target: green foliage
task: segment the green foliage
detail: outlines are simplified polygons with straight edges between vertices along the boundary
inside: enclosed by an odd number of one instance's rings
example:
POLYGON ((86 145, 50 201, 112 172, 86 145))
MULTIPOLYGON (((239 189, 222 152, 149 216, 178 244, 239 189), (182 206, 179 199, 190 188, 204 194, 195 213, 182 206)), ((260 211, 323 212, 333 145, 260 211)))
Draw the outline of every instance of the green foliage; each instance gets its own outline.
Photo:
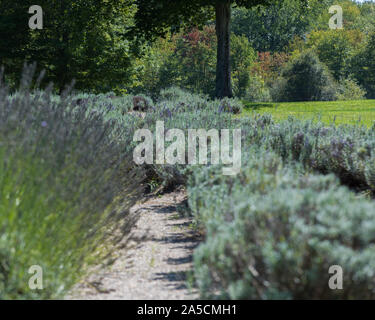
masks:
POLYGON ((137 76, 139 80, 138 85, 134 87, 132 91, 136 93, 141 92, 145 92, 157 99, 160 90, 174 86, 180 87, 196 93, 201 93, 213 95, 215 90, 214 79, 215 79, 216 57, 215 45, 216 47, 215 30, 211 27, 206 27, 201 31, 195 28, 188 32, 182 32, 172 36, 168 39, 160 39, 151 47, 143 58, 139 62, 139 68, 137 72, 137 76))
POLYGON ((301 121, 291 118, 276 125, 268 115, 247 118, 236 125, 242 129, 244 151, 241 172, 237 177, 224 177, 219 167, 201 167, 194 170, 188 181, 189 205, 199 226, 205 232, 205 240, 194 253, 194 261, 196 282, 203 298, 246 299, 373 299, 374 291, 367 283, 373 283, 375 261, 373 257, 373 240, 374 219, 373 200, 366 200, 344 187, 330 174, 334 173, 343 183, 357 190, 374 190, 374 130, 354 126, 326 127, 320 123, 301 121), (328 289, 328 270, 331 265, 340 265, 348 273, 344 277, 344 291, 333 291, 328 289), (317 175, 318 171, 327 175, 317 175))
POLYGON ((257 62, 254 66, 254 70, 257 74, 263 78, 267 85, 271 85, 280 75, 282 69, 286 64, 289 61, 290 57, 287 53, 283 52, 277 52, 273 53, 267 52, 258 52, 258 58, 257 62))
POLYGON ((31 37, 28 27, 27 22, 29 18, 28 11, 29 6, 24 2, 17 2, 10 0, 2 0, 0 3, 0 10, 1 14, 0 19, 0 39, 3 39, 0 43, 0 65, 6 65, 19 76, 22 65, 23 54, 22 50, 27 44, 31 37))
MULTIPOLYGON (((176 48, 176 41, 174 37, 170 41, 160 38, 151 45, 146 48, 142 57, 137 59, 135 62, 135 70, 133 86, 130 91, 133 93, 145 93, 156 99, 161 89, 165 86, 160 78, 162 72, 166 75, 165 66, 176 48)), ((173 68, 170 72, 170 77, 174 79, 174 71, 173 68)))
MULTIPOLYGON (((213 97, 215 93, 216 59, 216 48, 217 42, 215 34, 215 30, 213 26, 207 26, 200 30, 194 28, 189 31, 182 32, 174 35, 167 39, 159 39, 148 51, 148 52, 139 63, 138 76, 139 81, 138 85, 133 88, 132 92, 145 92, 157 99, 159 91, 172 86, 176 86, 198 94, 205 94, 213 97)), ((249 86, 253 80, 251 76, 253 67, 256 59, 256 54, 245 37, 233 35, 231 39, 231 54, 232 74, 234 93, 236 97, 244 97, 249 86)))
POLYGON ((351 63, 351 69, 353 76, 358 82, 367 92, 367 98, 375 98, 375 33, 371 33, 368 37, 366 44, 353 56, 351 63))
POLYGON ((372 201, 357 198, 354 194, 339 185, 333 176, 301 175, 295 170, 283 167, 281 159, 274 154, 253 148, 249 157, 247 165, 243 167, 240 175, 234 179, 223 176, 212 168, 196 171, 189 184, 189 203, 197 219, 203 224, 206 235, 205 242, 197 248, 194 254, 195 276, 202 298, 248 299, 374 299, 373 281, 375 264, 374 255, 374 219, 375 213, 372 201), (330 276, 328 270, 331 265, 341 265, 344 271, 344 290, 330 290, 327 285, 330 276))
POLYGON ((255 75, 251 77, 250 82, 247 88, 246 93, 244 97, 245 100, 255 102, 267 102, 272 100, 271 98, 270 91, 265 82, 262 78, 256 75, 255 75))
POLYGON ((215 29, 212 27, 207 27, 201 32, 197 29, 192 30, 186 34, 180 34, 176 41, 176 47, 174 51, 163 67, 160 74, 160 82, 166 87, 175 85, 196 93, 203 93, 213 96, 215 91, 216 57, 216 44, 215 29))
POLYGON ((137 53, 137 45, 127 40, 125 34, 131 25, 134 11, 130 0, 115 1, 109 2, 104 0, 76 1, 58 1, 42 0, 37 3, 44 9, 44 30, 30 30, 27 23, 29 18, 28 9, 34 3, 27 1, 21 4, 13 1, 1 1, 0 6, 1 13, 0 34, 9 35, 3 39, 9 38, 15 40, 3 42, 0 46, 0 63, 5 66, 8 74, 12 75, 12 79, 17 79, 24 61, 37 62, 39 70, 46 69, 45 82, 53 81, 61 93, 66 84, 75 79, 76 83, 75 87, 83 91, 104 92, 114 90, 121 92, 122 86, 130 84, 131 63, 137 53))
MULTIPOLYGON (((175 182, 184 175, 182 182, 188 185, 189 206, 193 213, 197 224, 205 233, 205 240, 194 252, 194 270, 196 282, 203 298, 258 299, 310 299, 373 298, 373 288, 368 286, 374 277, 373 241, 374 217, 373 200, 366 200, 344 187, 340 186, 340 182, 356 190, 375 191, 374 166, 374 130, 356 126, 326 127, 320 123, 301 121, 292 118, 275 124, 270 116, 256 116, 238 121, 229 121, 209 103, 202 109, 200 104, 186 106, 182 101, 184 93, 176 88, 163 93, 158 110, 158 118, 167 121, 167 128, 242 128, 242 145, 244 149, 241 173, 235 177, 222 176, 221 166, 155 166, 160 178, 175 182), (327 289, 329 266, 337 264, 344 268, 344 291, 334 291, 327 289), (161 112, 167 103, 169 98, 177 108, 168 113, 161 112)), ((157 119, 151 116, 150 124, 157 119)))
POLYGON ((332 15, 328 9, 334 5, 338 5, 342 7, 343 11, 343 26, 345 30, 358 29, 358 23, 361 19, 362 13, 360 9, 362 4, 356 1, 348 0, 325 0, 320 2, 320 8, 318 9, 318 13, 314 22, 314 30, 329 30, 329 26, 328 22, 332 15))
POLYGON ((303 101, 336 100, 336 92, 335 83, 325 65, 321 63, 314 53, 310 51, 306 51, 289 62, 286 67, 282 70, 281 77, 274 85, 272 94, 275 101, 303 101))
POLYGON ((252 69, 253 76, 252 77, 246 93, 245 99, 249 101, 258 101, 256 102, 272 101, 270 89, 275 83, 280 76, 282 69, 286 64, 290 58, 288 54, 283 52, 277 52, 273 53, 267 52, 258 52, 258 58, 252 69))
POLYGON ((230 55, 229 51, 230 45, 230 23, 232 6, 235 5, 242 7, 251 8, 258 5, 266 5, 276 1, 266 0, 237 0, 233 1, 229 0, 220 1, 212 0, 179 1, 159 0, 136 0, 135 3, 138 9, 135 16, 135 28, 136 34, 141 34, 148 39, 153 39, 157 36, 164 36, 171 27, 178 28, 184 25, 190 25, 201 26, 208 21, 215 11, 216 15, 215 19, 217 28, 216 32, 217 38, 216 79, 215 96, 219 98, 228 97, 233 97, 230 69, 230 55))
MULTIPOLYGON (((172 2, 167 0, 136 0, 135 2, 138 9, 136 15, 135 14, 136 31, 142 35, 152 39, 158 36, 165 35, 171 28, 176 28, 188 25, 203 25, 207 20, 213 16, 213 12, 212 8, 217 4, 217 0, 199 0, 189 1, 177 0, 172 2)), ((237 1, 230 1, 241 7, 250 8, 259 5, 268 5, 266 4, 276 1, 262 0, 235 0, 237 1)))
POLYGON ((111 118, 111 108, 108 102, 105 108, 101 105, 106 97, 98 97, 96 102, 91 99, 75 99, 66 92, 60 97, 53 96, 51 86, 45 91, 29 91, 33 73, 24 73, 19 91, 10 97, 6 87, 1 83, 0 90, 1 109, 0 114, 0 253, 1 258, 0 277, 0 299, 42 299, 61 298, 82 276, 91 264, 99 264, 108 256, 125 234, 121 230, 129 230, 127 212, 140 196, 143 176, 140 171, 133 168, 131 151, 132 135, 136 122, 128 121, 126 127, 111 118), (29 278, 28 269, 34 265, 40 265, 43 269, 44 290, 31 290, 28 285, 29 278))
POLYGON ((231 40, 231 58, 232 78, 233 92, 236 97, 244 97, 249 86, 252 80, 251 78, 252 68, 257 57, 256 53, 252 47, 245 36, 240 36, 232 35, 231 40))
POLYGON ((241 8, 237 8, 233 11, 232 24, 232 31, 237 35, 245 35, 254 49, 261 52, 268 51, 274 52, 283 50, 295 36, 302 36, 311 29, 313 23, 316 16, 316 7, 321 5, 316 1, 310 1, 307 7, 306 2, 295 0, 289 0, 285 1, 275 1, 269 6, 260 8, 258 7, 250 9, 241 8))
POLYGON ((357 50, 360 44, 363 40, 363 34, 358 30, 347 30, 331 30, 325 31, 321 30, 312 32, 308 37, 307 43, 307 47, 312 48, 322 62, 326 64, 332 73, 335 79, 338 80, 346 75, 348 68, 348 63, 350 59, 357 50))
POLYGON ((349 79, 344 79, 340 81, 338 89, 338 93, 337 96, 338 100, 359 100, 364 99, 366 95, 366 91, 360 86, 358 84, 355 80, 348 78, 349 79))
POLYGON ((358 3, 361 15, 357 19, 354 27, 359 29, 366 34, 369 34, 375 31, 375 4, 371 2, 367 1, 359 4, 358 3))

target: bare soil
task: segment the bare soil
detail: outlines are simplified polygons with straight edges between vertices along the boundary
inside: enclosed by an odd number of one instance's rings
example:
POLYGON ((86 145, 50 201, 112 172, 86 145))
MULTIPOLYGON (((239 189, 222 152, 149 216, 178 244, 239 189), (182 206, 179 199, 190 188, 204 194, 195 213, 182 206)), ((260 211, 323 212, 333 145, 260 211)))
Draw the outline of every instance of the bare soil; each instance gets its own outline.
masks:
POLYGON ((100 300, 176 300, 197 299, 198 295, 195 289, 188 288, 188 279, 192 269, 192 254, 194 249, 199 243, 199 238, 190 226, 192 220, 183 216, 177 209, 186 199, 185 191, 177 191, 170 193, 150 198, 144 203, 132 207, 131 214, 138 215, 138 219, 126 247, 118 251, 115 263, 111 266, 94 273, 78 285, 69 296, 68 299, 100 300))

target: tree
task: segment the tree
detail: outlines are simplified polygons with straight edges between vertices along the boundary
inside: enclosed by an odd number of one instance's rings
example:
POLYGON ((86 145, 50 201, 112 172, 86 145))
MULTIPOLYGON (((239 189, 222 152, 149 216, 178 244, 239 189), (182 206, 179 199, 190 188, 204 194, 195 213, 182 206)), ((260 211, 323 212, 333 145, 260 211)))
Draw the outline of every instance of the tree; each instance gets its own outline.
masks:
POLYGON ((321 13, 316 8, 321 6, 315 1, 309 1, 309 5, 307 8, 304 3, 298 0, 285 0, 278 2, 274 2, 267 7, 255 8, 248 10, 244 8, 237 8, 233 10, 232 25, 232 31, 237 35, 245 35, 248 39, 254 49, 261 52, 272 52, 283 51, 294 37, 302 37, 311 30, 314 24, 316 16, 321 13))
POLYGON ((0 66, 6 66, 8 70, 13 70, 19 76, 22 69, 23 55, 23 51, 30 39, 30 34, 27 21, 28 22, 29 17, 28 12, 28 6, 18 1, 8 0, 0 0, 0 55, 0 66))
MULTIPOLYGON (((149 39, 159 36, 165 35, 169 28, 178 28, 182 23, 195 24, 197 25, 206 22, 215 12, 217 44, 216 91, 216 96, 220 98, 232 96, 231 72, 230 67, 230 27, 232 4, 240 7, 251 8, 260 5, 266 5, 279 0, 179 0, 134 0, 138 8, 135 18, 136 31, 144 35, 149 39)), ((307 2, 308 0, 299 0, 307 2)))
POLYGON ((363 41, 363 34, 358 30, 348 30, 345 29, 341 30, 322 30, 311 32, 307 38, 306 46, 313 49, 317 54, 320 61, 326 64, 333 74, 336 80, 340 80, 342 78, 347 76, 347 66, 348 62, 355 52, 356 52, 363 41))
MULTIPOLYGON (((160 38, 155 41, 153 45, 148 48, 138 63, 137 74, 138 81, 137 86, 133 87, 133 94, 146 93, 156 99, 160 90, 176 86, 193 93, 205 94, 215 98, 216 54, 217 42, 215 28, 213 25, 205 25, 202 30, 196 28, 186 29, 165 38, 160 38)), ((231 35, 231 66, 233 87, 233 91, 236 97, 244 97, 252 81, 251 74, 257 57, 256 53, 251 47, 245 36, 241 36, 231 35)))
POLYGON ((368 37, 368 39, 364 46, 352 57, 350 65, 351 72, 355 78, 359 83, 367 92, 367 98, 371 99, 375 99, 375 33, 371 33, 368 37))
POLYGON ((27 11, 34 2, 30 0, 26 1, 0 0, 0 35, 2 40, 0 44, 0 64, 5 66, 6 74, 14 74, 13 78, 18 77, 24 61, 38 63, 38 69, 45 69, 46 73, 45 82, 53 81, 61 93, 65 86, 75 78, 77 89, 97 92, 117 89, 129 79, 131 65, 136 47, 126 39, 125 35, 132 22, 134 11, 132 4, 133 0, 119 0, 115 1, 101 0, 71 1, 49 0, 40 0, 36 3, 42 7, 44 14, 44 25, 42 30, 30 30, 28 26, 28 20, 31 16, 27 11))
POLYGON ((307 51, 302 53, 287 64, 282 71, 280 79, 275 84, 273 95, 275 100, 280 101, 327 101, 336 99, 336 85, 327 67, 319 61, 318 57, 311 51, 307 51))
POLYGON ((215 90, 212 79, 215 79, 215 62, 216 56, 215 51, 216 45, 214 27, 208 26, 201 31, 195 28, 187 32, 176 34, 175 40, 176 44, 175 48, 168 57, 166 62, 162 68, 159 81, 165 86, 171 86, 176 85, 191 92, 208 94, 212 96, 215 90))
POLYGON ((252 80, 251 75, 253 67, 257 58, 257 55, 255 51, 251 46, 247 38, 243 36, 232 35, 231 40, 231 58, 230 62, 231 64, 233 84, 233 91, 236 96, 242 98, 246 95, 247 91, 252 80))
POLYGON ((356 21, 354 27, 354 28, 358 28, 363 32, 366 34, 369 34, 375 31, 375 3, 366 1, 368 2, 357 3, 358 6, 360 11, 360 15, 356 21))
POLYGON ((332 13, 330 13, 327 9, 334 5, 338 5, 342 7, 343 11, 343 26, 345 30, 358 29, 357 22, 360 18, 361 13, 359 7, 360 3, 355 1, 349 0, 319 0, 320 4, 320 11, 315 18, 314 25, 314 30, 330 30, 329 25, 327 22, 332 17, 332 13))

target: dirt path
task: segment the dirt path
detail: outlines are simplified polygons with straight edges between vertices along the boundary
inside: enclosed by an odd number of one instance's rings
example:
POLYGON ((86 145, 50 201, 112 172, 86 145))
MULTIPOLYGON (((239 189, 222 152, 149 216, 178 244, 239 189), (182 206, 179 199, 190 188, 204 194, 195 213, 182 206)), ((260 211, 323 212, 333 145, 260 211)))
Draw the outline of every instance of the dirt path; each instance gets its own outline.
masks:
POLYGON ((119 252, 117 261, 107 270, 103 270, 78 286, 72 297, 76 299, 96 299, 157 300, 181 300, 198 298, 197 292, 186 287, 188 273, 192 268, 192 252, 199 242, 189 227, 191 221, 187 218, 183 218, 177 211, 177 206, 185 200, 185 194, 181 192, 174 192, 155 198, 150 199, 145 203, 134 206, 132 212, 140 215, 131 237, 131 246, 119 252))

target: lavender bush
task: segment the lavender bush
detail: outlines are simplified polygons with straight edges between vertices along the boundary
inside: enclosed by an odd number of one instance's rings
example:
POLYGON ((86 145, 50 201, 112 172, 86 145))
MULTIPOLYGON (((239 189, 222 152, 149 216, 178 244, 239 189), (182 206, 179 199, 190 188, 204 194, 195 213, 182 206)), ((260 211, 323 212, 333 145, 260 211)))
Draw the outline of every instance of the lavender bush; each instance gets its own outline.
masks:
POLYGON ((274 123, 268 115, 245 119, 241 122, 241 126, 246 133, 244 144, 249 145, 257 144, 274 151, 282 157, 284 161, 290 163, 299 162, 309 171, 315 171, 326 174, 333 173, 337 175, 342 182, 358 191, 363 190, 375 191, 374 179, 375 145, 375 126, 369 129, 365 127, 345 125, 337 127, 333 125, 328 127, 321 123, 314 123, 310 121, 303 121, 292 118, 279 123, 274 123))
POLYGON ((189 205, 193 212, 199 226, 205 234, 205 241, 194 251, 194 267, 196 284, 200 290, 202 298, 247 299, 375 299, 375 212, 373 200, 360 198, 345 187, 340 186, 339 181, 332 175, 325 176, 305 173, 302 167, 285 166, 281 157, 267 150, 252 148, 248 156, 248 162, 236 178, 224 177, 217 168, 201 168, 195 171, 188 184, 189 205), (340 265, 344 269, 343 290, 331 290, 328 286, 329 268, 334 265, 340 265))
POLYGON ((45 90, 32 90, 33 80, 33 68, 27 68, 24 73, 19 91, 11 95, 4 84, 0 83, 0 253, 1 260, 0 275, 0 299, 60 298, 84 273, 92 263, 99 264, 111 251, 106 243, 116 243, 124 236, 130 222, 126 217, 128 209, 140 197, 143 178, 142 172, 133 165, 130 149, 131 135, 131 121, 126 129, 110 117, 109 111, 88 100, 79 102, 67 91, 60 97, 53 96, 51 86, 45 90), (43 269, 44 290, 31 290, 27 284, 31 276, 27 272, 32 265, 40 265, 43 269))

